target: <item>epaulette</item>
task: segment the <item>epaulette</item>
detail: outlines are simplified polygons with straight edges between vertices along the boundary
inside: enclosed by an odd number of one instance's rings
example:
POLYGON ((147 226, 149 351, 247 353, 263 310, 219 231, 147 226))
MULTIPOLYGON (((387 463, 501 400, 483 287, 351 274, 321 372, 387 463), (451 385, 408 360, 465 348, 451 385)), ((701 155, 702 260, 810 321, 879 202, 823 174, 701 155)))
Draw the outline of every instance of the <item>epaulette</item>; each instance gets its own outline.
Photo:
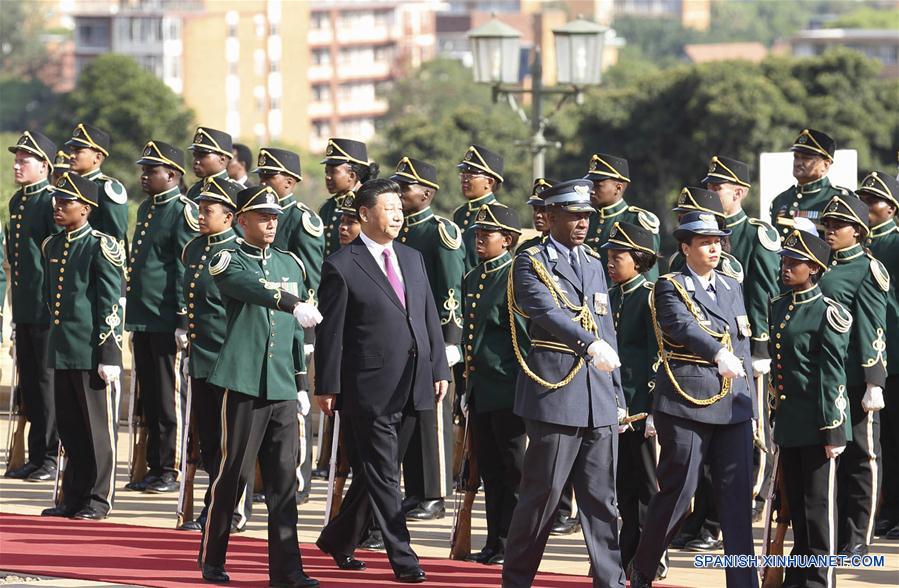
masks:
POLYGON ((672 280, 677 276, 682 274, 679 272, 672 272, 659 276, 659 279, 664 279, 670 281, 672 280))
POLYGON ((187 265, 186 255, 189 248, 194 242, 200 239, 205 237, 204 235, 200 235, 195 237, 186 243, 182 249, 181 256, 181 260, 183 265, 187 265))
POLYGON ((199 232, 198 215, 196 217, 194 213, 198 213, 198 205, 190 199, 183 195, 178 198, 184 205, 183 214, 188 227, 195 232, 199 232))
POLYGON ((303 280, 304 281, 306 280, 307 276, 305 265, 301 259, 297 255, 290 251, 285 250, 274 247, 272 249, 279 252, 290 256, 298 265, 302 272, 303 280))
POLYGON ((113 177, 101 173, 97 178, 104 181, 104 191, 109 198, 114 202, 118 204, 125 204, 127 201, 127 193, 122 183, 113 177))
POLYGON ((647 281, 641 284, 642 287, 646 289, 651 291, 653 290, 655 285, 653 282, 647 281))
POLYGON ((444 218, 435 215, 433 218, 437 221, 438 233, 441 241, 446 248, 450 250, 456 250, 460 248, 462 243, 462 231, 454 222, 444 218), (451 233, 455 232, 455 236, 451 233))
POLYGON ((297 207, 301 212, 302 225, 306 232, 315 237, 322 237, 324 230, 324 225, 322 219, 312 211, 300 203, 297 203, 297 207))
POLYGON ((723 274, 733 279, 742 284, 744 277, 744 271, 742 266, 738 260, 734 257, 723 253, 717 269, 723 274))
POLYGON ((90 231, 92 235, 100 240, 101 251, 105 258, 115 266, 125 268, 125 254, 124 250, 119 244, 114 237, 95 229, 90 231))
POLYGON ((223 272, 229 265, 232 259, 232 254, 230 249, 226 249, 217 253, 211 260, 209 266, 209 272, 211 276, 215 276, 223 272))
POLYGON ((762 246, 769 251, 776 252, 780 251, 781 247, 781 239, 776 229, 771 225, 764 221, 750 217, 748 221, 750 224, 757 227, 757 237, 762 246))
POLYGON ((660 225, 660 220, 655 214, 645 209, 635 206, 628 206, 628 212, 636 213, 638 222, 646 229, 655 234, 658 234, 660 225))
POLYGON ((585 244, 583 246, 583 250, 589 255, 593 257, 601 260, 602 259, 598 252, 597 252, 591 247, 585 244))
POLYGON ((852 316, 848 309, 837 301, 825 296, 823 299, 828 307, 826 311, 826 318, 829 325, 836 332, 844 334, 848 332, 852 326, 853 320, 852 316))
POLYGON ((536 244, 529 247, 522 252, 532 256, 537 254, 538 253, 540 249, 539 244, 536 244))
POLYGON ((870 261, 870 266, 871 272, 875 279, 878 285, 884 292, 888 292, 890 287, 890 276, 884 265, 879 260, 875 258, 869 253, 868 254, 870 261))

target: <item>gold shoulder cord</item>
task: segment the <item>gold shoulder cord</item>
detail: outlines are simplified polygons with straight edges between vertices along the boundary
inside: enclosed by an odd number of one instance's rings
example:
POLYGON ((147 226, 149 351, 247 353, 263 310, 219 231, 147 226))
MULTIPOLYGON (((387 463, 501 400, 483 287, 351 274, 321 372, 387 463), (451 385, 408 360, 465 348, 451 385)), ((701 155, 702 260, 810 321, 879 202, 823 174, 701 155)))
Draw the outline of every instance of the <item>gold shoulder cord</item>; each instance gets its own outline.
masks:
MULTIPOLYGON (((585 364, 584 358, 576 356, 577 360, 575 365, 564 379, 557 383, 553 383, 543 379, 531 370, 527 364, 518 344, 515 320, 515 314, 529 318, 524 311, 517 306, 514 296, 513 278, 514 272, 509 272, 509 278, 507 284, 507 295, 509 302, 509 315, 512 344, 517 360, 524 373, 539 385, 549 389, 559 389, 569 384, 585 364)), ((579 306, 572 303, 556 284, 552 277, 543 265, 533 257, 528 256, 539 280, 547 287, 557 306, 576 313, 572 320, 579 323, 581 327, 598 338, 598 329, 591 310, 587 304, 579 306)))
MULTIPOLYGON (((719 393, 707 399, 696 399, 683 390, 676 380, 669 364, 669 352, 664 349, 663 335, 658 323, 656 307, 654 302, 655 292, 650 298, 650 308, 653 326, 659 352, 660 360, 676 392, 695 405, 708 406, 720 400, 730 392, 731 380, 727 378, 722 378, 722 386, 719 393)), ((721 333, 712 330, 701 323, 701 315, 685 289, 675 280, 669 279, 685 305, 696 320, 702 330, 720 342, 727 350, 733 352, 730 333, 726 331, 721 333)))

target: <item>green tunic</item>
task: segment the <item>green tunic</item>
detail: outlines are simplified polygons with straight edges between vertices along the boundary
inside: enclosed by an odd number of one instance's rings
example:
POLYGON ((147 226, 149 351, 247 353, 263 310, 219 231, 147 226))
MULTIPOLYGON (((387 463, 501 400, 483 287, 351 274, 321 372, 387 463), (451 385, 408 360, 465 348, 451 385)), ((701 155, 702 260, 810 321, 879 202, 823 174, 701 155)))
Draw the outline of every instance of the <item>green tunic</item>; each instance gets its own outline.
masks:
POLYGON ((887 370, 890 375, 899 374, 899 293, 897 293, 897 280, 899 280, 899 228, 893 218, 886 222, 872 228, 868 244, 870 251, 884 266, 890 277, 890 289, 888 294, 887 307, 887 370))
POLYGON ((819 285, 824 295, 835 300, 849 309, 854 320, 850 336, 846 364, 847 387, 863 386, 866 382, 883 387, 886 379, 886 318, 887 296, 890 286, 888 273, 882 264, 858 244, 832 253, 830 267, 821 278, 819 285))
MULTIPOLYGON (((477 413, 513 409, 515 388, 519 367, 512 343, 507 292, 509 274, 514 259, 508 251, 498 257, 484 262, 473 269, 465 276, 463 285, 465 318, 463 335, 466 382, 466 391, 477 413)), ((531 347, 525 319, 516 313, 514 317, 519 348, 525 357, 531 347)))
POLYGON ((730 236, 731 253, 742 265, 745 275, 743 282, 744 298, 748 317, 752 331, 751 346, 751 355, 756 358, 768 358, 768 343, 769 339, 768 316, 770 300, 781 292, 778 282, 781 242, 776 229, 766 222, 748 217, 742 209, 726 218, 727 228, 733 232, 730 236))
POLYGON ((185 245, 198 234, 197 204, 181 194, 178 186, 167 191, 147 198, 139 206, 129 261, 128 284, 126 288, 127 307, 125 329, 131 331, 154 332, 173 332, 177 328, 186 328, 187 321, 183 290, 184 267, 181 262, 181 255, 185 245))
POLYGON ((819 445, 843 446, 852 438, 844 365, 853 317, 845 306, 823 295, 818 285, 803 292, 783 294, 772 301, 770 354, 773 360, 771 378, 776 407, 774 438, 777 444, 784 447, 819 445))
MULTIPOLYGON (((653 233, 653 242, 655 251, 660 251, 659 218, 651 212, 635 206, 630 206, 622 199, 615 203, 599 209, 590 216, 590 223, 585 243, 599 253, 606 276, 608 282, 607 261, 608 252, 600 247, 607 242, 612 228, 616 222, 626 222, 639 225, 653 233)), ((646 273, 646 278, 651 281, 655 281, 659 275, 658 264, 646 273)))
MULTIPOLYGON (((657 367, 658 351, 649 304, 654 284, 640 274, 625 283, 613 285, 609 290, 609 295, 617 339, 619 356, 621 360, 621 376, 622 386, 629 414, 650 413, 652 404, 652 390, 654 386, 654 375, 657 367)), ((645 421, 637 421, 633 425, 636 430, 642 430, 645 421)))
POLYGON ((122 248, 126 245, 128 222, 128 196, 122 183, 113 177, 103 174, 99 168, 82 176, 95 182, 98 188, 98 206, 92 209, 89 219, 94 229, 111 236, 118 240, 122 248))
POLYGON ((799 217, 807 218, 820 228, 820 217, 825 207, 833 197, 847 191, 831 184, 829 179, 825 176, 819 180, 803 185, 792 186, 774 198, 770 208, 770 217, 773 223, 780 233, 782 239, 789 235, 793 228, 793 219, 799 217))
POLYGON ((400 242, 416 249, 422 254, 432 292, 440 318, 445 344, 456 345, 460 344, 462 330, 461 287, 464 272, 465 250, 462 246, 462 234, 460 228, 450 221, 434 214, 430 207, 406 217, 399 238, 400 242))
POLYGON ((49 320, 44 275, 45 268, 43 262, 40 246, 47 237, 63 230, 53 222, 52 200, 47 179, 21 188, 14 193, 9 203, 10 220, 6 243, 11 287, 12 322, 22 324, 47 324, 49 320))
POLYGON ((190 341, 189 370, 192 377, 202 379, 208 378, 225 338, 227 318, 223 301, 217 285, 207 269, 211 259, 221 250, 232 248, 237 234, 230 228, 220 233, 212 235, 202 235, 189 242, 185 247, 181 259, 185 268, 183 290, 186 294, 188 327, 190 341))
POLYGON ((124 278, 125 255, 116 239, 93 229, 90 224, 86 223, 81 227, 70 232, 58 233, 47 238, 42 245, 52 319, 49 333, 47 367, 55 369, 95 370, 99 364, 121 365, 123 308, 119 305, 124 278))
POLYGON ((480 261, 477 256, 475 245, 475 231, 472 227, 475 221, 477 213, 481 206, 498 201, 492 192, 481 197, 468 201, 454 210, 453 217, 453 221, 461 230, 463 234, 463 241, 465 253, 465 262, 464 271, 467 272, 480 263, 480 261))
POLYGON ((237 238, 232 248, 221 251, 213 257, 208 269, 218 287, 226 310, 227 322, 225 338, 208 380, 211 384, 247 395, 269 400, 296 400, 298 389, 305 389, 305 366, 303 348, 303 331, 292 314, 307 276, 302 262, 293 254, 268 247, 263 250, 237 238))
POLYGON ((306 269, 306 278, 301 296, 305 300, 313 302, 317 300, 316 294, 320 281, 325 242, 323 234, 323 224, 321 218, 306 205, 296 200, 292 193, 279 200, 283 212, 278 218, 278 225, 273 247, 295 254, 303 263, 306 269))
POLYGON ((339 234, 340 220, 339 204, 347 193, 343 192, 331 196, 323 203, 318 212, 320 219, 324 225, 324 258, 336 251, 340 248, 339 234))

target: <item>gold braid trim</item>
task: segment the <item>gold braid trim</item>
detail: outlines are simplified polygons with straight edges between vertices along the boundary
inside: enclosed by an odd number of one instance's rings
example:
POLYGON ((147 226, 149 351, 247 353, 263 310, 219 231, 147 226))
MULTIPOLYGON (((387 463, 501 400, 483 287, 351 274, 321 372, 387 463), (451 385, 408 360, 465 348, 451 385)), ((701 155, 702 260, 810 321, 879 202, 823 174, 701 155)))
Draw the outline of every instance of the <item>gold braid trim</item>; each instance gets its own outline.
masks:
MULTIPOLYGON (((727 378, 722 378, 722 386, 719 393, 707 399, 699 399, 695 398, 682 389, 676 380, 669 363, 669 359, 676 359, 677 354, 665 350, 662 332, 658 322, 656 306, 654 300, 655 291, 650 299, 650 311, 661 363, 676 392, 691 403, 700 406, 708 406, 720 400, 730 392, 731 380, 727 378)), ((681 299, 689 311, 693 315, 701 329, 717 340, 729 351, 733 352, 730 333, 726 331, 721 333, 712 330, 701 323, 702 318, 699 310, 694 304, 686 290, 674 279, 662 277, 670 281, 681 299)))
MULTIPOLYGON (((517 360, 524 373, 535 382, 548 389, 559 389, 569 384, 586 363, 583 358, 575 354, 576 360, 575 365, 564 379, 556 383, 550 382, 540 377, 529 368, 521 351, 517 338, 515 314, 529 318, 518 306, 515 301, 513 279, 514 272, 509 272, 509 278, 507 284, 507 295, 509 302, 509 313, 510 329, 513 349, 517 360)), ((599 339, 598 328, 595 322, 592 312, 587 304, 579 306, 572 303, 555 282, 553 278, 542 264, 535 258, 528 255, 538 279, 547 287, 557 306, 576 313, 572 320, 579 323, 581 327, 599 339)), ((566 345, 565 351, 573 353, 566 345)))

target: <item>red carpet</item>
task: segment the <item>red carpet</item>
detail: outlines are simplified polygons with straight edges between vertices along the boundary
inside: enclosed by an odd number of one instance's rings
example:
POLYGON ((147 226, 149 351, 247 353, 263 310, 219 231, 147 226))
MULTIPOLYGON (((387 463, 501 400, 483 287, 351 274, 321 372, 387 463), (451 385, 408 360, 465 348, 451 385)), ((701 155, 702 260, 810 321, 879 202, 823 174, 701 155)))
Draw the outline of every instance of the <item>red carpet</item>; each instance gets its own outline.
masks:
MULTIPOLYGON (((29 574, 159 587, 175 587, 195 585, 212 586, 202 581, 196 562, 199 534, 173 530, 56 518, 0 514, 0 569, 29 574)), ((359 552, 359 556, 368 564, 368 571, 348 572, 336 569, 332 560, 312 545, 301 545, 305 572, 321 581, 322 586, 396 586, 385 553, 359 552)), ((500 586, 500 567, 440 559, 423 559, 421 563, 428 576, 427 587, 475 588, 500 586)), ((232 579, 228 586, 267 586, 267 549, 265 540, 231 536, 226 568, 232 579)), ((540 574, 533 586, 571 588, 591 585, 587 577, 555 574, 540 574)))

